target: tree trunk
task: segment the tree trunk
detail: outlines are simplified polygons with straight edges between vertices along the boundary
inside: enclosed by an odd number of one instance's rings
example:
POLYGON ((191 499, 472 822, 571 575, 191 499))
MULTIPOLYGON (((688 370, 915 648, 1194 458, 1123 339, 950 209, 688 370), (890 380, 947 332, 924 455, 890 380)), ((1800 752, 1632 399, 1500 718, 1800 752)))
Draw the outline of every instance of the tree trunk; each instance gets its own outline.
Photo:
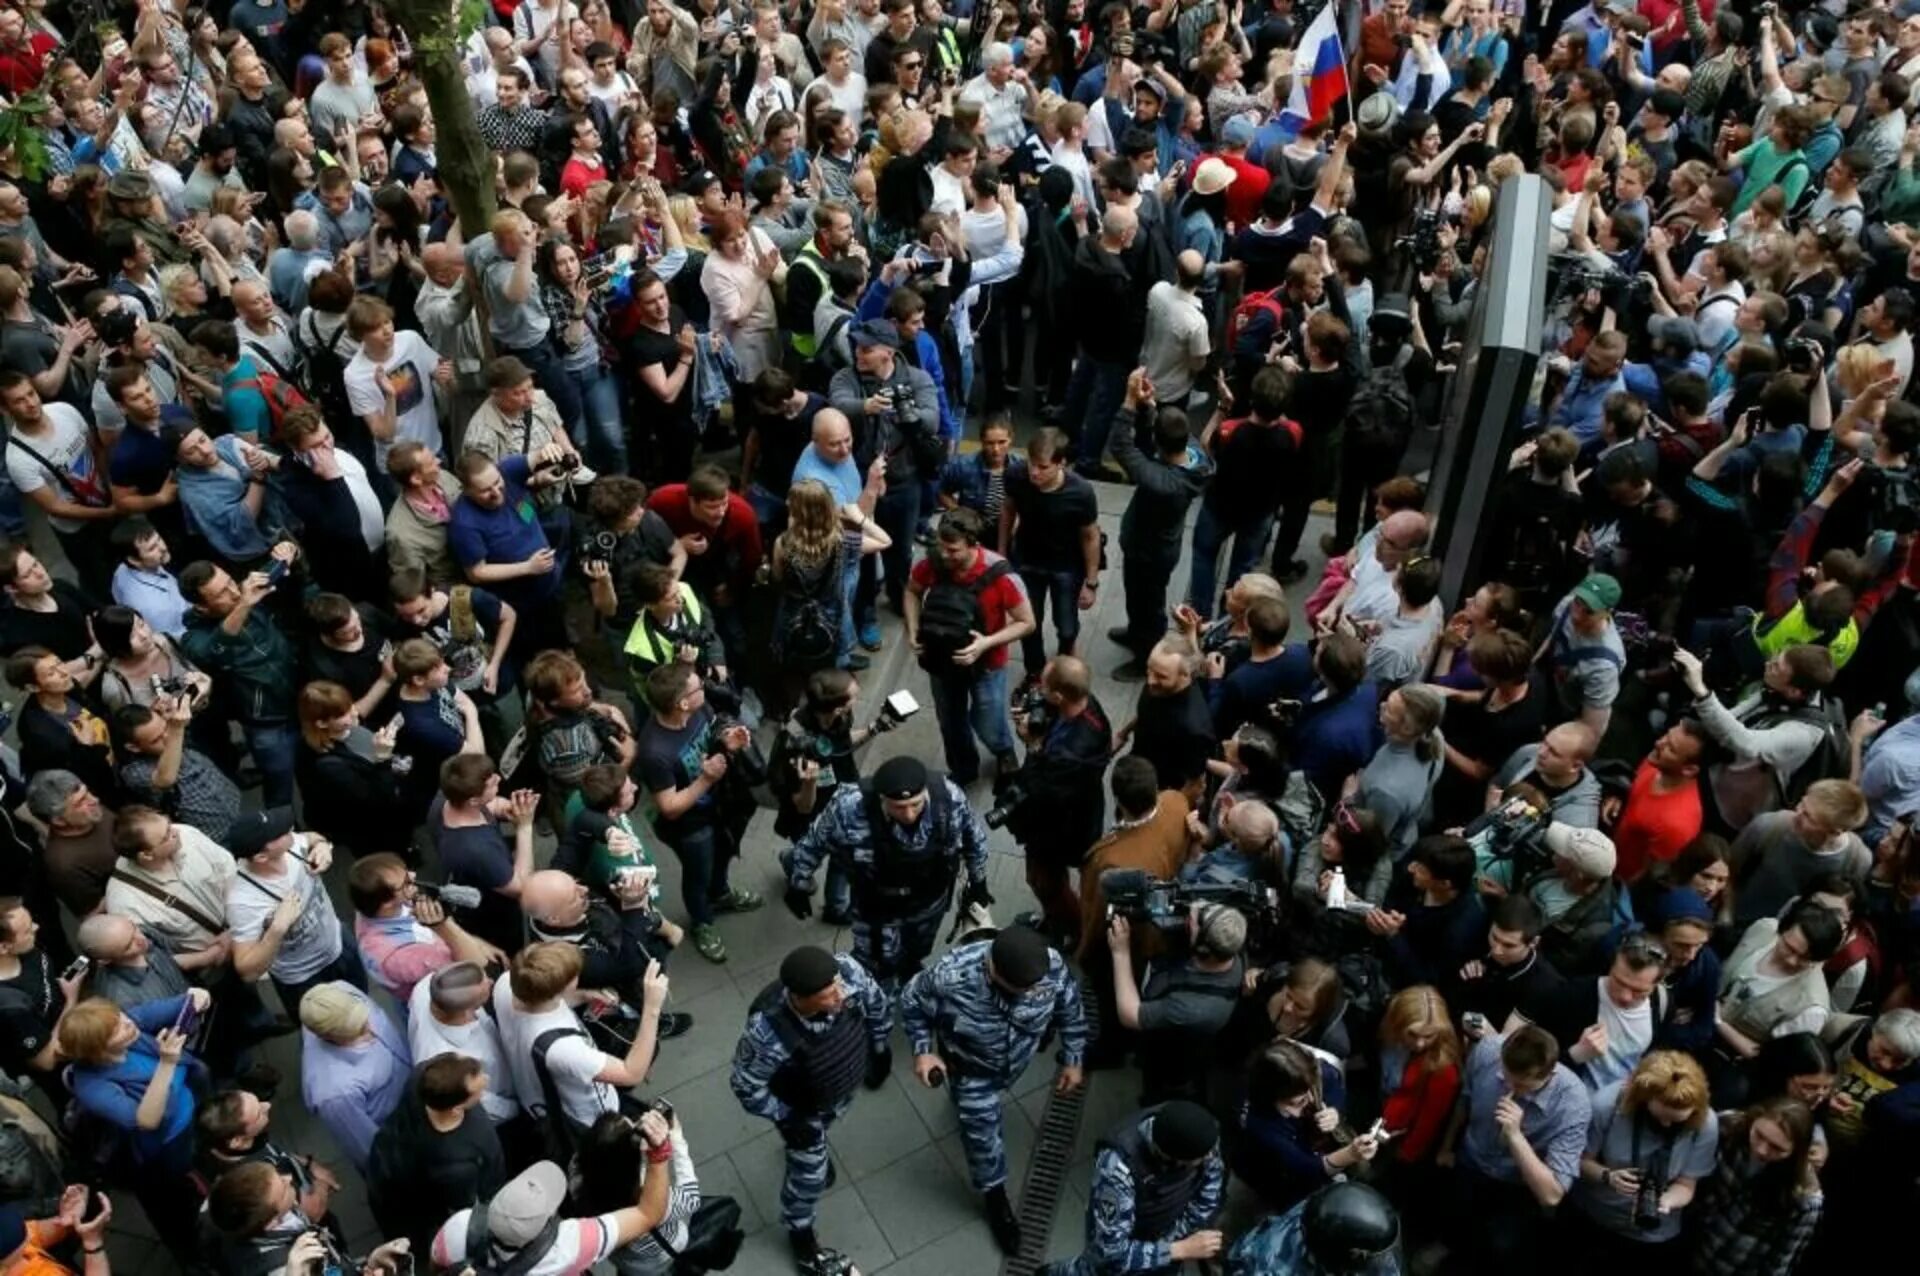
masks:
POLYGON ((478 132, 461 57, 461 34, 457 10, 445 0, 389 0, 387 7, 411 39, 416 54, 414 66, 424 86, 437 131, 435 147, 437 176, 451 203, 465 242, 485 233, 496 210, 494 156, 478 132))

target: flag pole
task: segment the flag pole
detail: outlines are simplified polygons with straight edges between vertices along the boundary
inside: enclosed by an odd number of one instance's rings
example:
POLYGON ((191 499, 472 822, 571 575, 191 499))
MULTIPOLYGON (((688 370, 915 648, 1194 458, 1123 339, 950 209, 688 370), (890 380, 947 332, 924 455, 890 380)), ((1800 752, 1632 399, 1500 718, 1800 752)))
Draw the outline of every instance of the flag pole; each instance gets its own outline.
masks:
POLYGON ((1335 5, 1336 13, 1336 20, 1334 24, 1335 38, 1340 51, 1340 59, 1343 70, 1346 98, 1349 111, 1349 122, 1357 124, 1357 116, 1352 93, 1353 82, 1352 67, 1344 46, 1344 34, 1339 19, 1338 0, 1328 0, 1329 4, 1335 5))

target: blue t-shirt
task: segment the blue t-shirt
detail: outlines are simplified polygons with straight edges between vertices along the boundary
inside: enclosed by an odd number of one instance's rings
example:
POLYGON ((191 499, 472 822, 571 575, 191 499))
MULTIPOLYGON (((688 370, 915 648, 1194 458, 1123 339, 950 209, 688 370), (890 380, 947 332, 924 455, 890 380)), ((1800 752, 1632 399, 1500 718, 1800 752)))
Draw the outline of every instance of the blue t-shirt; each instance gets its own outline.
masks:
MULTIPOLYGON (((537 508, 525 485, 530 470, 525 456, 502 457, 497 464, 505 486, 505 499, 499 509, 484 510, 464 496, 453 504, 448 526, 448 546, 453 559, 465 571, 479 564, 503 565, 523 562, 550 545, 539 521, 537 508)), ((562 589, 558 562, 554 569, 540 576, 493 582, 492 589, 515 607, 552 600, 562 589)))
POLYGON ((1290 644, 1276 657, 1263 661, 1246 660, 1223 678, 1208 682, 1208 697, 1214 712, 1216 734, 1224 740, 1247 721, 1263 722, 1268 715, 1268 707, 1277 700, 1304 700, 1311 692, 1314 682, 1310 652, 1305 644, 1290 644))
POLYGON ((828 462, 810 445, 800 455, 792 473, 792 483, 811 478, 823 482, 834 492, 837 502, 842 505, 857 502, 864 486, 858 466, 850 456, 836 465, 828 462))
POLYGON ((420 702, 398 697, 398 714, 401 726, 396 745, 396 752, 412 758, 416 769, 428 774, 436 773, 441 763, 459 753, 465 744, 465 722, 449 688, 436 689, 420 702))
POLYGON ((260 371, 250 356, 241 355, 232 370, 224 375, 222 383, 224 409, 233 433, 247 435, 257 440, 269 437, 272 433, 272 418, 267 398, 258 385, 260 371))

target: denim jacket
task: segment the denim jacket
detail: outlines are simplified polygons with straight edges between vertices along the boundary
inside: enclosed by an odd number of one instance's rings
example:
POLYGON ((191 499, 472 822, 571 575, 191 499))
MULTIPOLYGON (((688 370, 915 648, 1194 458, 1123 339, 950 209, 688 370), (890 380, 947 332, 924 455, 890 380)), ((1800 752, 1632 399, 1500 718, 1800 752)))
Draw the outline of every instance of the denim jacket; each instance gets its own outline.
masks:
MULTIPOLYGON (((985 515, 989 476, 983 455, 972 453, 952 457, 945 464, 940 479, 940 494, 954 497, 962 507, 985 515)), ((1024 457, 1009 454, 1003 474, 1003 485, 1011 483, 1027 469, 1024 457)))

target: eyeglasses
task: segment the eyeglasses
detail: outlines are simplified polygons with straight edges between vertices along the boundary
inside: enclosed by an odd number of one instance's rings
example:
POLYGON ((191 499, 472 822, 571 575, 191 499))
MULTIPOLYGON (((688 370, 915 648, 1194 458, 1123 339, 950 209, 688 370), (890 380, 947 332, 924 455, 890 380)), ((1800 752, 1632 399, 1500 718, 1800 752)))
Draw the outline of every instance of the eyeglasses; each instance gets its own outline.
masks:
POLYGON ((920 60, 913 60, 902 63, 901 68, 904 71, 916 71, 923 68, 924 62, 920 60))

